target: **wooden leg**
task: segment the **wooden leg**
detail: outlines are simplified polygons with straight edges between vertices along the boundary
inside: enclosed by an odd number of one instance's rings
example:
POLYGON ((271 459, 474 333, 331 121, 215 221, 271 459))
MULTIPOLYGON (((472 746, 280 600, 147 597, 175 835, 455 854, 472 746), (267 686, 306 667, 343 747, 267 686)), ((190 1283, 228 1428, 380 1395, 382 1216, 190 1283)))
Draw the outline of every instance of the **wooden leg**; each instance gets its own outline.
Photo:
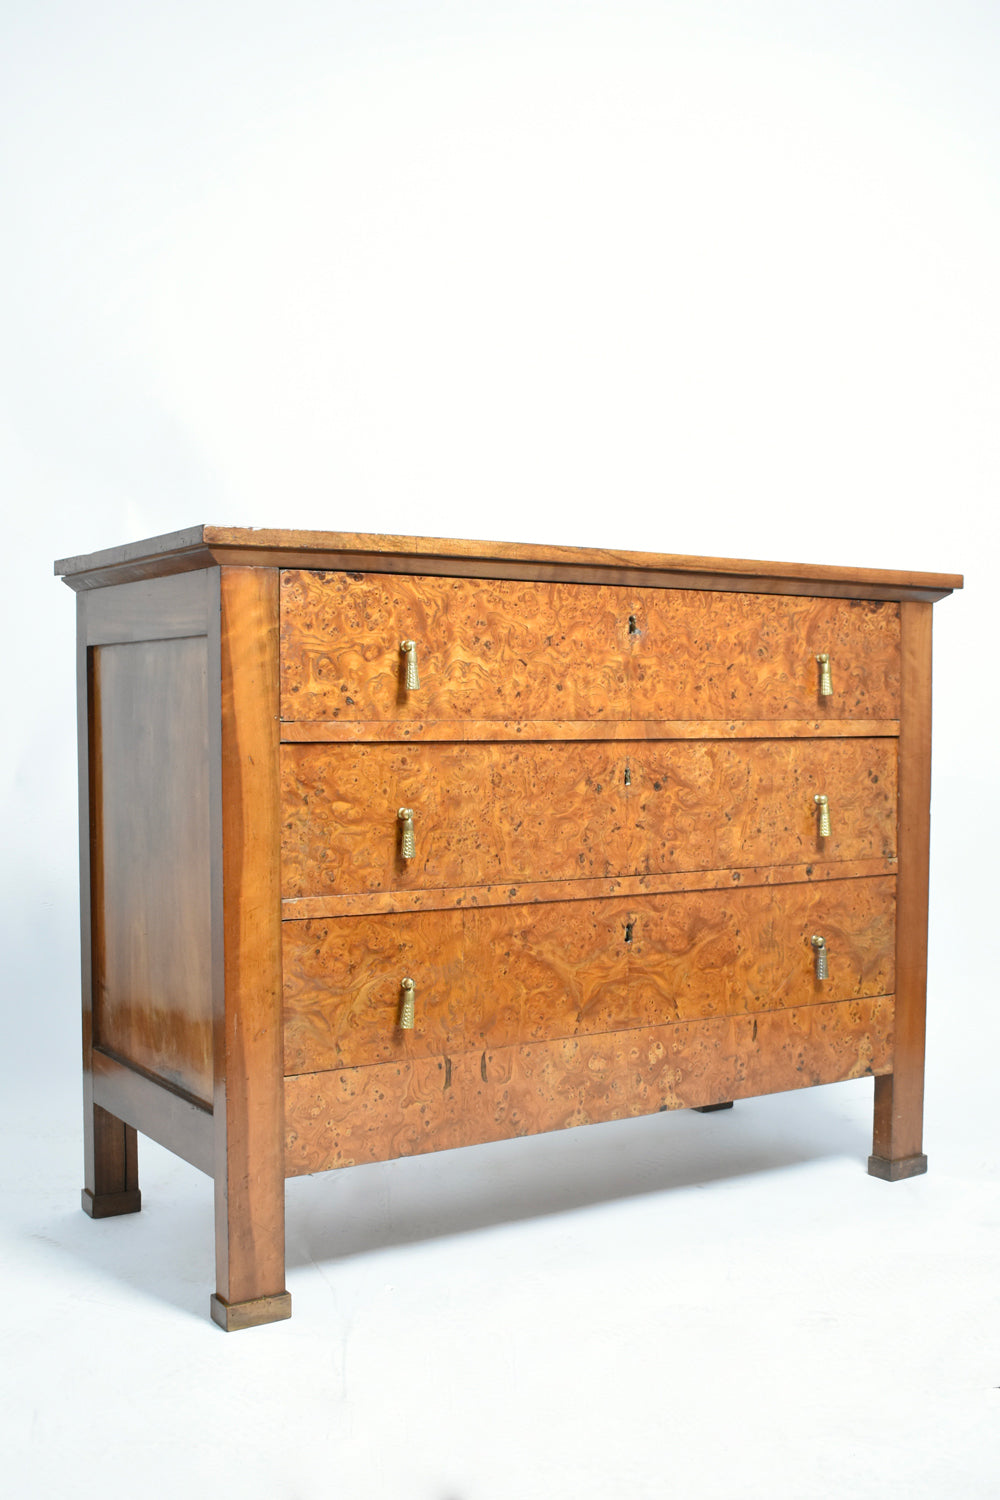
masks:
POLYGON ((242 1154, 239 1143, 234 1141, 228 1154, 228 1167, 215 1175, 217 1291, 211 1296, 211 1316, 225 1331, 235 1331, 291 1317, 291 1298, 285 1288, 284 1242, 284 1180, 265 1169, 234 1172, 236 1155, 242 1154))
POLYGON ((931 604, 906 602, 900 606, 901 634, 901 713, 898 752, 898 857, 896 943, 896 983, 893 1074, 875 1078, 874 1137, 868 1171, 883 1180, 897 1181, 927 1172, 927 1159, 922 1150, 922 1131, 926 1014, 928 892, 931 771, 931 604))
POLYGON ((274 1170, 273 1158, 253 1165, 253 1128, 249 1128, 239 1100, 230 1099, 229 1146, 218 1153, 215 1181, 217 1290, 210 1299, 211 1318, 228 1333, 291 1317, 291 1298, 285 1287, 284 1234, 284 1176, 274 1170))
POLYGON ((868 1173, 883 1180, 896 1181, 923 1174, 927 1171, 927 1157, 922 1151, 922 1111, 923 1071, 921 1067, 917 1076, 903 1077, 888 1075, 876 1078, 873 1151, 868 1163, 868 1173))
POLYGON ((141 1209, 141 1196, 138 1186, 137 1153, 137 1132, 99 1106, 88 1104, 89 1128, 85 1130, 85 1185, 81 1197, 82 1208, 91 1218, 101 1218, 137 1212, 141 1209))
POLYGON ((217 1289, 211 1300, 211 1316, 227 1332, 291 1317, 291 1299, 285 1288, 284 1229, 284 1128, 280 861, 279 742, 274 707, 278 697, 278 582, 276 569, 224 568, 220 577, 219 689, 222 730, 215 801, 219 819, 215 891, 222 904, 224 938, 216 984, 214 1125, 217 1289))
POLYGON ((695 1112, 704 1113, 709 1113, 733 1108, 733 1101, 727 1101, 699 1107, 694 1107, 695 1112))

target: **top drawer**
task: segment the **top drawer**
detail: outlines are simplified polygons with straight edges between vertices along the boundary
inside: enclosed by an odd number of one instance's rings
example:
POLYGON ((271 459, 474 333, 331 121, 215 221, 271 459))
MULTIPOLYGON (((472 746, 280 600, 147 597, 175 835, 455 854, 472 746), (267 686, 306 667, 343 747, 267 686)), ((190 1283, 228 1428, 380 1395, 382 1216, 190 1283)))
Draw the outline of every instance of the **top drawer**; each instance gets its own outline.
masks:
POLYGON ((616 588, 553 583, 299 571, 284 571, 281 580, 281 713, 287 719, 442 721, 449 720, 627 720, 628 617, 616 588), (405 638, 415 643, 420 687, 406 689, 406 662, 399 646, 405 638))
POLYGON ((672 589, 640 589, 595 585, 284 570, 281 579, 281 715, 289 720, 394 721, 652 721, 742 719, 893 719, 899 716, 899 607, 890 603, 672 589), (420 686, 407 688, 403 640, 414 642, 420 686), (816 657, 828 653, 832 693, 823 694, 816 657))

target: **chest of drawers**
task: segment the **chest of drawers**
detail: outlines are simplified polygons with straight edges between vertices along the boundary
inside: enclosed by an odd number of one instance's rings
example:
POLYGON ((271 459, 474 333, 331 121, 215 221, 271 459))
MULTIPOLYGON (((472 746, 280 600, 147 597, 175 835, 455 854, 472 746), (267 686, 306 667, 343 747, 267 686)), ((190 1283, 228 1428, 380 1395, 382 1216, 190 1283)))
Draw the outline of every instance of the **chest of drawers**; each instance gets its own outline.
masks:
POLYGON ((722 1107, 747 1096, 870 1075, 876 1080, 872 1173, 891 1180, 921 1172, 930 772, 931 609, 961 578, 512 545, 206 526, 55 564, 78 596, 78 638, 86 1212, 101 1217, 139 1210, 135 1132, 150 1136, 215 1178, 218 1284, 211 1315, 228 1330, 290 1315, 284 1268, 284 1179, 292 1175, 668 1109, 722 1107))

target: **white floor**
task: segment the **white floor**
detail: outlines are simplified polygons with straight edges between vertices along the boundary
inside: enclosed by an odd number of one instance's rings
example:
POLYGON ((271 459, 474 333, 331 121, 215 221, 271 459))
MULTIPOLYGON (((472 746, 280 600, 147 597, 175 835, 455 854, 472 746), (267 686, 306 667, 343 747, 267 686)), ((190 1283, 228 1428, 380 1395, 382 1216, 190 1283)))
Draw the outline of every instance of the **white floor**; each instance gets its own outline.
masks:
POLYGON ((295 1306, 292 1321, 226 1337, 207 1317, 213 1271, 211 1183, 149 1142, 141 1141, 142 1214, 94 1223, 79 1210, 79 1126, 75 1098, 66 1090, 44 1111, 28 1088, 11 1087, 0 1247, 6 1291, 0 1399, 4 1468, 11 1498, 239 1496, 244 1500, 535 1500, 612 1500, 616 1497, 949 1497, 976 1500, 1000 1496, 1000 1282, 996 1273, 1000 1202, 994 1132, 987 1137, 988 1099, 929 1122, 930 1174, 895 1186, 867 1177, 872 1083, 863 1081, 738 1104, 732 1112, 663 1115, 290 1182, 287 1193, 288 1286, 295 1306))

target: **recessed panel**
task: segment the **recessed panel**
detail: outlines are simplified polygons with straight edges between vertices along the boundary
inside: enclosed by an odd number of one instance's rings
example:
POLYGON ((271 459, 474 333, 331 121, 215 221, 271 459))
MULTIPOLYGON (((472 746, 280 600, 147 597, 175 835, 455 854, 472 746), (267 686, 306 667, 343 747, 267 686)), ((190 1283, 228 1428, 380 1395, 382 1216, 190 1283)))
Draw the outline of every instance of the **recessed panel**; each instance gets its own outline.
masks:
POLYGON ((92 651, 92 724, 91 728, 94 1029, 94 1043, 208 1104, 213 1100, 208 753, 207 638, 189 638, 101 646, 92 651))

